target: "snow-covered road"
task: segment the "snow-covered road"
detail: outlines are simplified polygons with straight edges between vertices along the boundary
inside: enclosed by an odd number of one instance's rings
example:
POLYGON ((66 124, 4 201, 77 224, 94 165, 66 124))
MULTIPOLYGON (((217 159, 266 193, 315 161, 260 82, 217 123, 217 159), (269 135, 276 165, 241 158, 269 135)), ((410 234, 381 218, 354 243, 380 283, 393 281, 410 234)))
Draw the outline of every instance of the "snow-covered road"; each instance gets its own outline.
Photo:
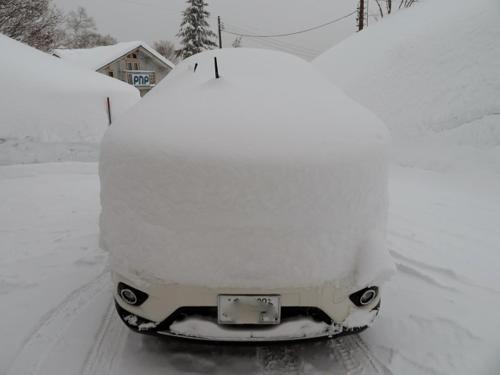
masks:
POLYGON ((391 205, 389 223, 389 246, 399 272, 384 291, 381 315, 373 327, 361 335, 326 341, 288 345, 254 346, 236 346, 201 344, 141 336, 128 331, 118 319, 111 304, 109 276, 106 270, 106 254, 99 249, 97 241, 99 205, 97 167, 92 163, 62 163, 0 167, 0 299, 0 374, 16 375, 69 374, 102 375, 199 373, 222 374, 286 373, 323 374, 500 374, 500 273, 498 269, 500 265, 500 177, 491 175, 461 176, 394 167, 391 176, 391 205))

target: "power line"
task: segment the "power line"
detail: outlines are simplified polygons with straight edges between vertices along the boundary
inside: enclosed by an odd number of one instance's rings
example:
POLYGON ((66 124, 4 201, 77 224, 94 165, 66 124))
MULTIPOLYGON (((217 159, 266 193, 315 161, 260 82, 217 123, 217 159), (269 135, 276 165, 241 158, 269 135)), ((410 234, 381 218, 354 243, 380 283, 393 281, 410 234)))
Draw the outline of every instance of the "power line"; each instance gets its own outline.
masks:
MULTIPOLYGON (((287 42, 283 40, 272 38, 273 37, 262 39, 251 37, 245 37, 252 41, 260 41, 273 42, 287 48, 291 49, 295 49, 308 55, 318 55, 321 51, 309 47, 287 42)), ((246 26, 245 27, 241 26, 235 26, 231 24, 227 25, 236 32, 247 33, 249 32, 254 33, 259 31, 255 29, 251 29, 246 26)))
POLYGON ((312 53, 294 48, 281 45, 275 42, 271 41, 267 39, 255 39, 251 41, 253 42, 264 46, 270 47, 269 48, 281 50, 289 53, 299 55, 304 57, 308 59, 311 59, 318 55, 312 53))
POLYGON ((289 49, 285 47, 282 46, 269 43, 269 41, 264 39, 255 39, 254 42, 263 46, 265 46, 262 48, 269 48, 275 50, 280 50, 291 54, 300 56, 305 59, 307 60, 311 60, 318 55, 313 55, 306 52, 302 52, 295 50, 289 49))
POLYGON ((319 52, 313 52, 303 49, 299 46, 289 45, 284 44, 276 40, 268 38, 247 38, 248 41, 254 43, 270 48, 284 51, 293 54, 299 55, 304 57, 308 59, 311 59, 319 54, 319 52))
MULTIPOLYGON (((311 59, 321 53, 321 52, 310 48, 290 43, 285 42, 281 40, 270 38, 255 38, 247 37, 245 39, 252 43, 257 43, 271 48, 285 51, 289 53, 296 54, 302 56, 307 59, 311 59)), ((241 31, 238 27, 237 31, 239 32, 241 31)))
POLYGON ((354 15, 358 11, 354 11, 350 13, 338 18, 316 26, 293 32, 288 33, 274 34, 260 34, 262 35, 254 34, 245 34, 237 33, 225 30, 225 32, 232 35, 244 37, 261 38, 265 38, 282 37, 300 34, 318 29, 340 21, 354 15))
POLYGON ((312 59, 320 53, 313 53, 306 51, 298 49, 300 48, 293 47, 289 47, 270 40, 268 39, 253 39, 252 42, 256 43, 276 49, 302 56, 308 59, 312 59))

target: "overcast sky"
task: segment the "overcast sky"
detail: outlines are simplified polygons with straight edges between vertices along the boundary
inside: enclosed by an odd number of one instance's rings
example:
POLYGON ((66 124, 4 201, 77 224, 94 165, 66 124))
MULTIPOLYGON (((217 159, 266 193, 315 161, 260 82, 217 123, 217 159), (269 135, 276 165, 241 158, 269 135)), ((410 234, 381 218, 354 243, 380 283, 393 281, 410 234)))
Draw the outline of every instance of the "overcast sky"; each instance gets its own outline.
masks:
MULTIPOLYGON (((216 17, 220 15, 227 29, 241 32, 266 34, 287 33, 321 24, 345 15, 355 10, 358 0, 208 0, 214 31, 216 26, 216 17)), ((166 39, 178 43, 176 36, 181 19, 181 13, 186 5, 185 0, 53 0, 59 7, 66 11, 73 9, 80 5, 86 8, 88 12, 95 20, 100 32, 112 34, 120 41, 140 40, 150 43, 159 39, 166 39)), ((300 35, 282 38, 258 39, 243 38, 242 45, 249 47, 277 47, 300 55, 305 58, 310 58, 334 45, 355 31, 355 15, 329 26, 300 35)), ((230 46, 235 37, 223 33, 223 45, 230 46)))

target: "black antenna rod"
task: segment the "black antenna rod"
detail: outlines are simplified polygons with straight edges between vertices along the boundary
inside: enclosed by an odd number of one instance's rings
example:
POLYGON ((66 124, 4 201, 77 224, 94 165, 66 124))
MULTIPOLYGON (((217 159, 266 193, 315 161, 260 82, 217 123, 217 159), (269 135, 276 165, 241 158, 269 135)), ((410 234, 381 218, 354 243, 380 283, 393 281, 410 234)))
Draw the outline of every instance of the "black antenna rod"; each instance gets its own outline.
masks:
POLYGON ((222 37, 221 30, 222 30, 221 23, 221 19, 219 15, 218 18, 218 34, 219 44, 219 48, 222 48, 222 37))
POLYGON ((220 78, 218 68, 217 57, 214 57, 215 71, 215 75, 216 79, 219 79, 220 78))

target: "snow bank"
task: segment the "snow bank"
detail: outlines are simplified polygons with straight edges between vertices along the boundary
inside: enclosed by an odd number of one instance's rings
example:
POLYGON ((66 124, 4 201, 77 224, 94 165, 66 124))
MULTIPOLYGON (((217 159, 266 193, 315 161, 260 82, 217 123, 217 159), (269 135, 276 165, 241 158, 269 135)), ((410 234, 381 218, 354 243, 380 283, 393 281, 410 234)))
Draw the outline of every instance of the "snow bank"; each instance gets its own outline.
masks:
POLYGON ((136 89, 122 82, 71 65, 54 57, 22 44, 0 34, 0 75, 3 86, 0 92, 0 164, 9 164, 21 162, 32 162, 66 160, 93 160, 97 158, 98 144, 108 125, 106 105, 106 96, 111 98, 113 119, 137 102, 140 97, 136 89))
POLYGON ((389 137, 386 128, 378 119, 327 82, 310 64, 290 55, 270 51, 246 49, 228 49, 208 52, 191 57, 183 62, 127 115, 108 131, 103 140, 100 166, 102 211, 101 222, 101 244, 111 251, 113 268, 134 280, 141 278, 194 285, 245 287, 310 286, 342 279, 364 286, 391 271, 386 262, 385 236, 387 193, 386 146, 389 137), (221 79, 214 78, 214 57, 218 58, 221 79), (370 258, 370 268, 363 262, 370 258))
POLYGON ((349 38, 317 58, 313 63, 351 96, 372 110, 389 126, 395 139, 395 153, 399 162, 407 166, 416 166, 439 170, 488 168, 500 173, 500 76, 497 71, 500 58, 500 24, 498 20, 500 6, 497 0, 460 1, 452 0, 422 1, 410 8, 400 12, 349 38))

